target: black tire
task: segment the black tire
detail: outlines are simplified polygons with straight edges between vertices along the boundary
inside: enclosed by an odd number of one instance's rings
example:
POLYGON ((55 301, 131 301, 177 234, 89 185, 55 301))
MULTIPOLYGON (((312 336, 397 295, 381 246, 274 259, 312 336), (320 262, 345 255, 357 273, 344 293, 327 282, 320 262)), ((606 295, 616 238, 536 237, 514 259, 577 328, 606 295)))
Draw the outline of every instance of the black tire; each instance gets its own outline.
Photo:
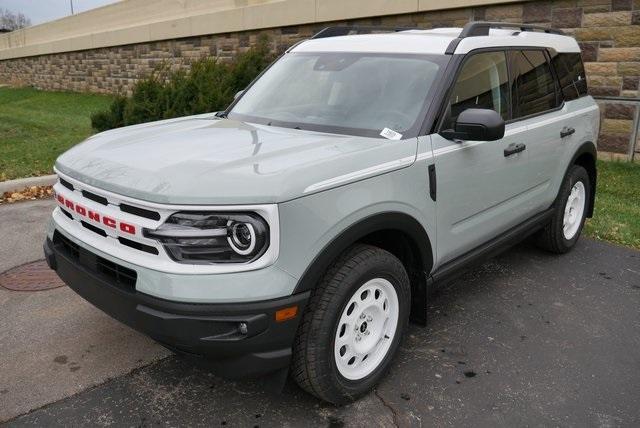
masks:
POLYGON ((573 165, 567 173, 563 182, 557 199, 554 213, 552 219, 542 231, 537 236, 537 242, 538 246, 548 251, 559 254, 565 253, 571 250, 579 239, 586 217, 587 209, 590 205, 591 191, 591 185, 588 173, 582 166, 573 165), (563 224, 565 207, 573 186, 578 182, 582 182, 585 189, 585 205, 578 229, 571 239, 567 239, 563 232, 563 224))
POLYGON ((411 291, 408 275, 402 263, 392 254, 375 246, 357 244, 341 255, 328 270, 313 292, 299 328, 293 349, 292 376, 303 389, 322 400, 338 405, 350 402, 374 388, 387 371, 401 341, 409 319, 411 291), (397 294, 399 306, 399 317, 392 343, 383 359, 369 375, 358 380, 348 380, 339 373, 334 356, 334 342, 340 318, 349 300, 364 283, 375 278, 384 278, 390 282, 397 294))

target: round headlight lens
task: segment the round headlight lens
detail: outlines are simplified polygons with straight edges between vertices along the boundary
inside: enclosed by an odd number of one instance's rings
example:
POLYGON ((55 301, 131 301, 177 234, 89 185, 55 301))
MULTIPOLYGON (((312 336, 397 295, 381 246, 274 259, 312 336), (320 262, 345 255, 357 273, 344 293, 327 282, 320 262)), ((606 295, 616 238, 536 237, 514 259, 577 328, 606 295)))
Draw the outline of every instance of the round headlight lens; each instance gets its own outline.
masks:
POLYGON ((228 227, 228 231, 227 240, 232 249, 238 254, 243 255, 251 254, 255 248, 256 244, 256 234, 253 225, 249 223, 231 223, 228 227))

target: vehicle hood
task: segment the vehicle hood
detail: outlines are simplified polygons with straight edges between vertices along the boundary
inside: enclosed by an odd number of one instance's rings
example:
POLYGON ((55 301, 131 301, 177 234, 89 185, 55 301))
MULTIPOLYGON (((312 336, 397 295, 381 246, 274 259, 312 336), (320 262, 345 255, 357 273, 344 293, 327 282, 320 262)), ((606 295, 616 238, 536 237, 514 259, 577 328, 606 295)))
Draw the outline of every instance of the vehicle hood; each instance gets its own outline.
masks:
POLYGON ((372 175, 408 166, 416 155, 416 139, 400 141, 330 134, 252 124, 226 119, 220 119, 208 114, 126 127, 97 134, 58 157, 55 168, 61 173, 98 188, 146 201, 171 204, 252 204, 281 202, 372 175), (387 168, 376 168, 385 163, 387 168))

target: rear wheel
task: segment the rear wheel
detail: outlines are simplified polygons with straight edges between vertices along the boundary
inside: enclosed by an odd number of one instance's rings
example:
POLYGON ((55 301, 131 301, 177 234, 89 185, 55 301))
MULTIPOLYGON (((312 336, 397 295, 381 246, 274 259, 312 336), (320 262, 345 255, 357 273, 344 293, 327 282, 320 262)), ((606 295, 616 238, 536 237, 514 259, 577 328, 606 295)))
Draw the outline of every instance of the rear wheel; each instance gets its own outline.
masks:
POLYGON ((401 262, 387 251, 368 245, 356 245, 340 257, 330 268, 313 293, 298 333, 294 347, 293 366, 293 376, 302 388, 321 399, 337 404, 346 403, 371 390, 385 374, 400 343, 408 321, 410 302, 410 286, 408 276, 401 262))
POLYGON ((538 245, 549 251, 557 253, 566 253, 573 247, 579 238, 584 225, 586 212, 590 202, 590 181, 587 171, 581 166, 573 165, 569 171, 562 185, 553 217, 547 226, 541 232, 538 237, 538 245))

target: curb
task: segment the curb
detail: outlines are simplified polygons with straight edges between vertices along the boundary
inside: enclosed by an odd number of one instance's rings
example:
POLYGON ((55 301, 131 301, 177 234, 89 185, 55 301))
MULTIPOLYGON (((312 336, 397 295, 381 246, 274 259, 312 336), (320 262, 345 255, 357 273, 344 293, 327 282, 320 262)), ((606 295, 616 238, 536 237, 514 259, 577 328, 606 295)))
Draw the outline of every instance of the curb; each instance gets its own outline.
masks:
POLYGON ((57 175, 54 174, 45 176, 24 178, 20 179, 11 180, 0 182, 0 196, 6 192, 13 192, 20 191, 33 186, 47 186, 55 184, 57 180, 57 175))

